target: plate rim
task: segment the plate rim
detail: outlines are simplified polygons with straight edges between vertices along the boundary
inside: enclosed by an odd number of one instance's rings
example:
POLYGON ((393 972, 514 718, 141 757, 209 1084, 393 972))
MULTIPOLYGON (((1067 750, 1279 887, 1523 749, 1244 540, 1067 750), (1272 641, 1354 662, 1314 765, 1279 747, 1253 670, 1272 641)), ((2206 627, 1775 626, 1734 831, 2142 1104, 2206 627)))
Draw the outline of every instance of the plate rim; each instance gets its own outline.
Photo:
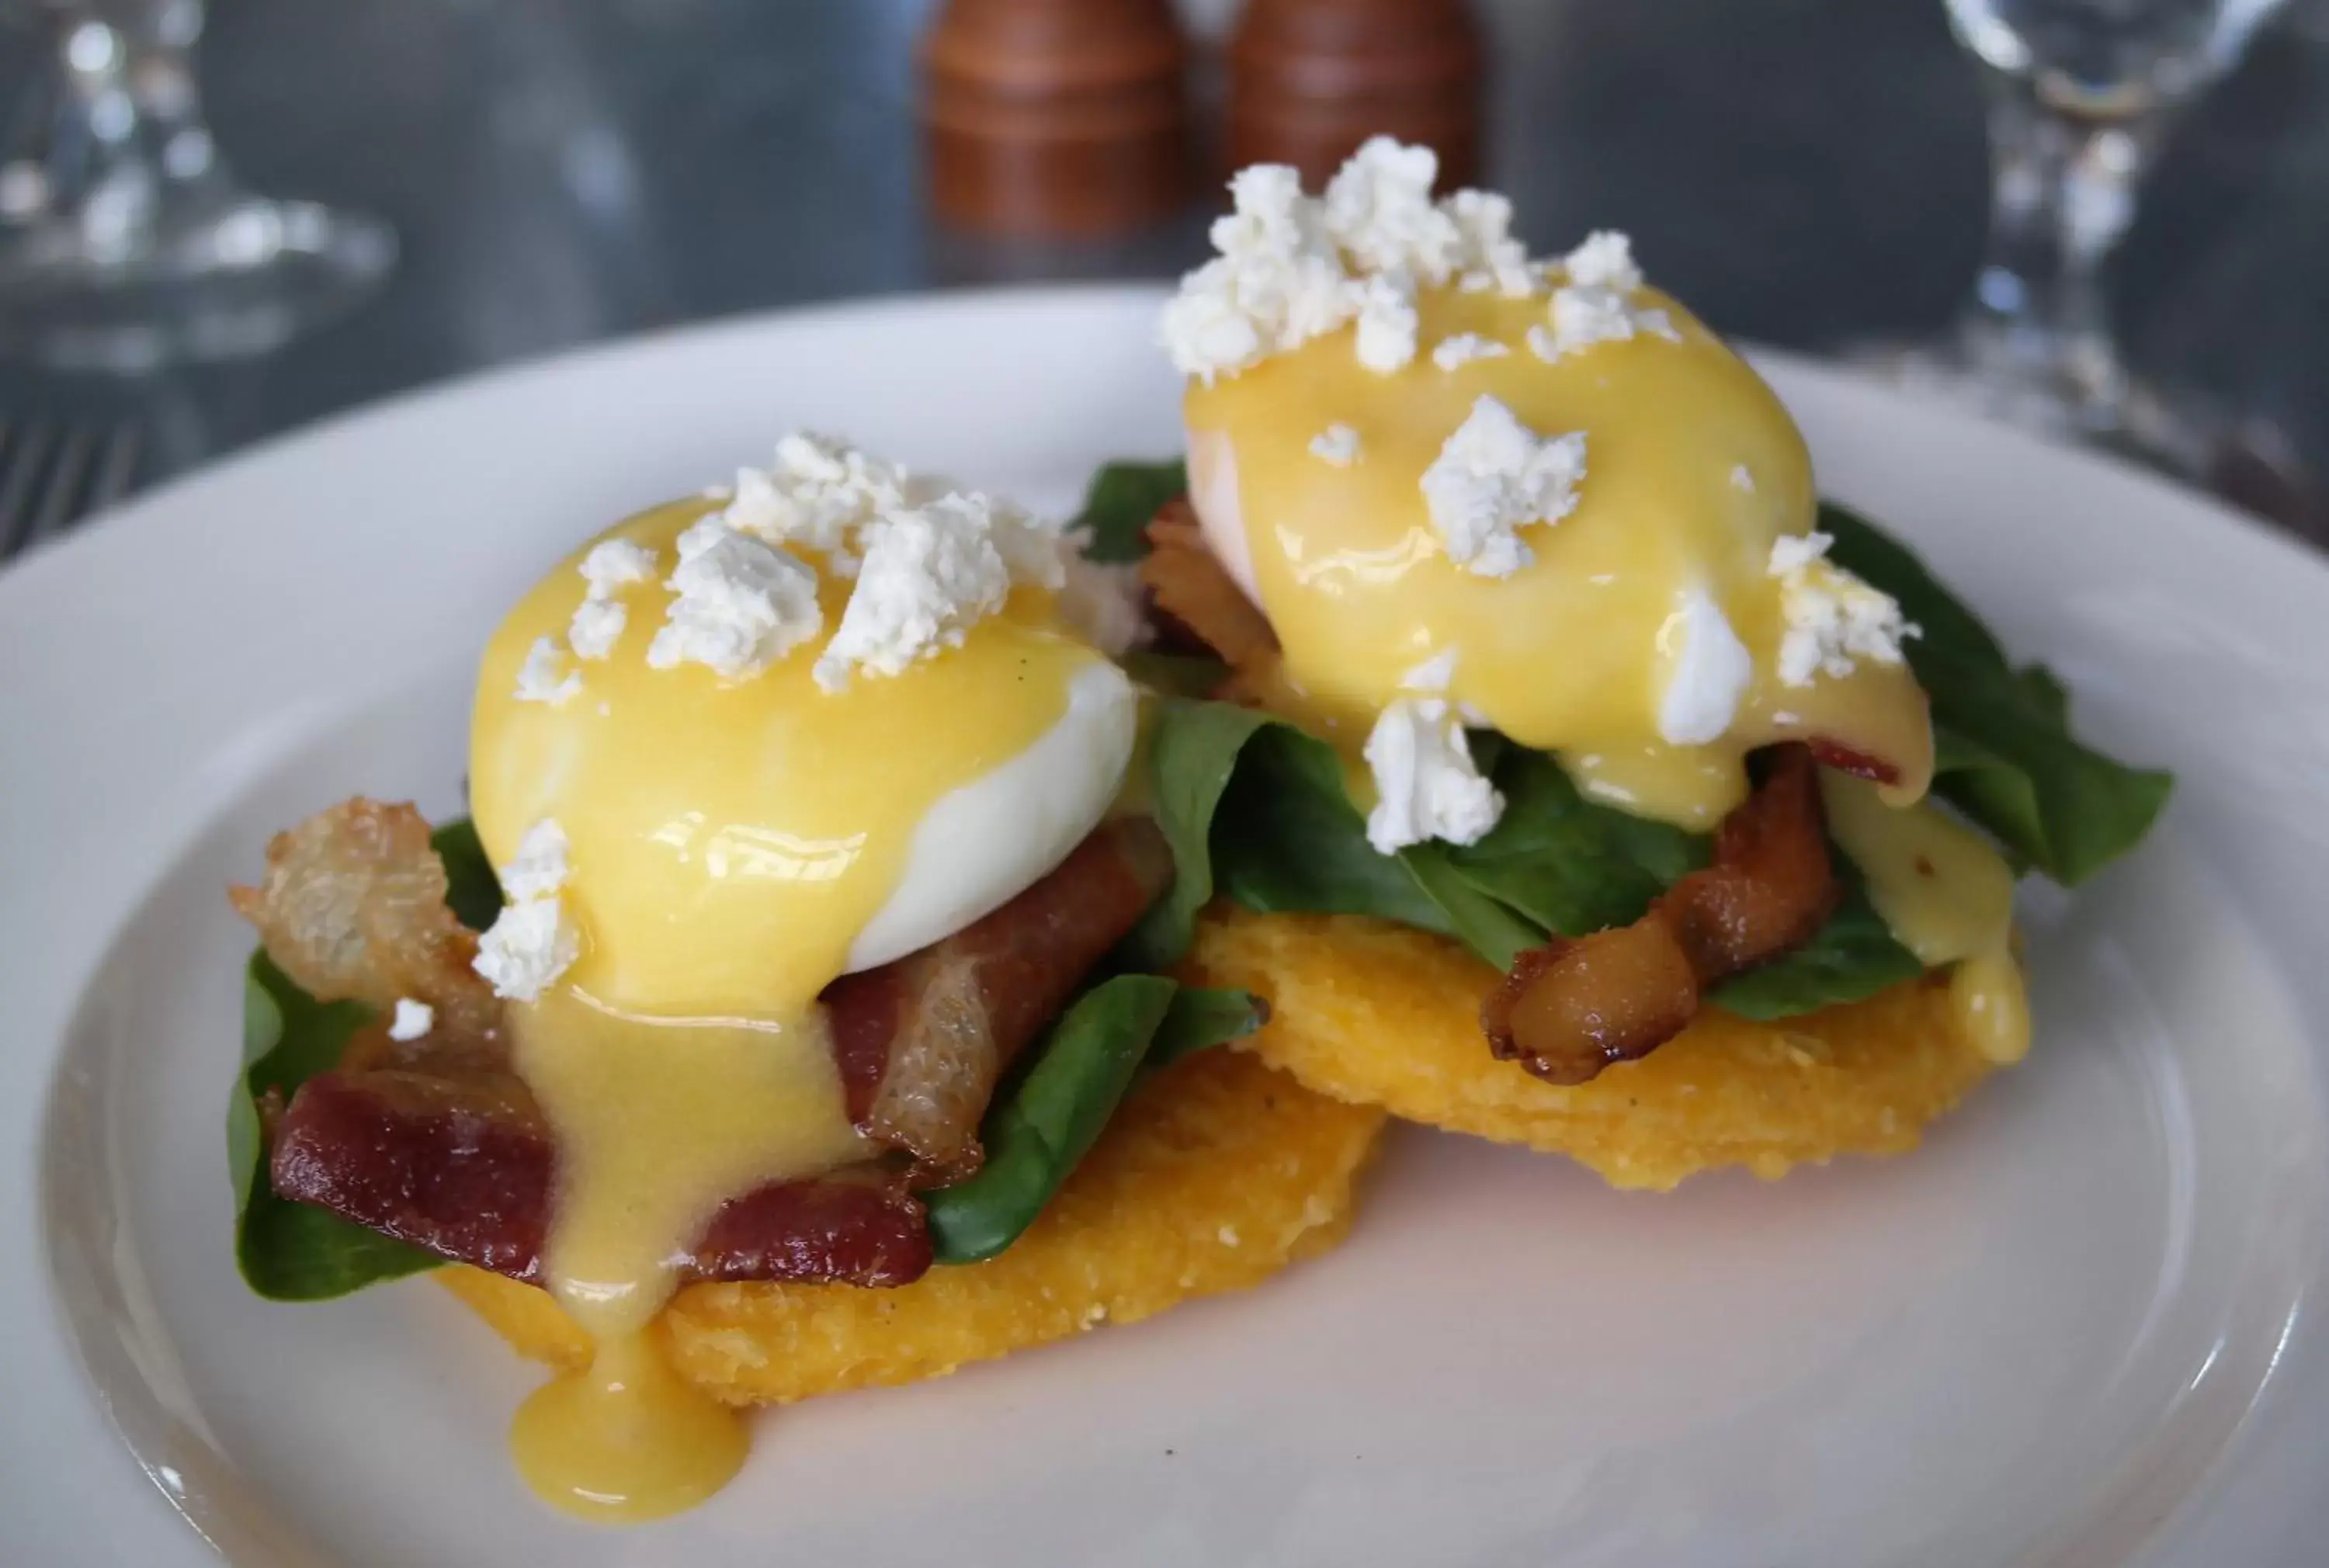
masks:
MULTIPOLYGON (((1153 306, 1165 296, 1162 285, 1083 284, 976 288, 828 304, 690 323, 533 357, 392 395, 270 437, 144 494, 0 572, 0 662, 53 595, 90 588, 91 577, 167 537, 174 515, 208 507, 270 474, 327 457, 343 444, 361 444, 403 421, 428 421, 463 401, 519 397, 577 372, 598 375, 715 343, 798 330, 860 329, 874 322, 1018 311, 1048 314, 1071 305, 1108 310, 1153 306)), ((2289 572, 2329 610, 2329 558, 2210 497, 2091 453, 2057 448, 2028 434, 1947 409, 1916 408, 1909 399, 1793 353, 1753 348, 1756 367, 1787 388, 1853 402, 1870 400, 1928 418, 1980 427, 1980 438, 2073 477, 2078 491, 2104 495, 2145 492, 2173 499, 2158 521, 2194 542, 2238 537, 2240 551, 2265 546, 2255 569, 2289 572)), ((97 1402, 51 1279, 52 1239, 42 1218, 20 1212, 36 1199, 40 1182, 24 1181, 0 1224, 0 1259, 20 1266, 0 1274, 0 1304, 24 1305, 25 1285, 37 1279, 57 1340, 47 1347, 65 1351, 84 1402, 97 1402)), ((29 1175, 40 1160, 56 1075, 60 1035, 0 1066, 0 1093, 32 1087, 0 1125, 0 1166, 29 1175)), ((48 997, 61 1021, 79 1009, 86 962, 48 997)), ((0 1369, 24 1366, 42 1347, 15 1337, 0 1343, 0 1369)), ((0 917, 26 911, 33 900, 0 886, 0 917)), ((111 1430, 108 1444, 139 1474, 138 1463, 111 1430)), ((8 827, 0 824, 0 867, 9 866, 8 827)), ((0 689, 0 725, 12 711, 13 692, 0 689)), ((82 954, 89 964, 101 956, 111 936, 82 954)), ((0 984, 12 974, 9 958, 0 951, 0 984)), ((172 1517, 165 1521, 178 1540, 189 1539, 172 1517)), ((11 777, 10 765, 0 759, 0 784, 11 777)), ((2329 1432, 2329 1411, 2315 1424, 2329 1432)))

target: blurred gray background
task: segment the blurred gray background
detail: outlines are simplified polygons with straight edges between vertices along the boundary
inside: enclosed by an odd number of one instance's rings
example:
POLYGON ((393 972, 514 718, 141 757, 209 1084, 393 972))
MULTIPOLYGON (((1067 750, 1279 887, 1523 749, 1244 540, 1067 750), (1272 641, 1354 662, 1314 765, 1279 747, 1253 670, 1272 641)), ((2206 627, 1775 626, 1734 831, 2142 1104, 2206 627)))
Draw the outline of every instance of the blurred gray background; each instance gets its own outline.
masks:
MULTIPOLYGON (((222 148, 255 188, 370 209, 401 230, 404 261, 384 296, 360 315, 259 361, 174 371, 136 387, 0 366, 0 408, 135 400, 153 422, 156 467, 178 469, 340 409, 444 378, 599 338, 728 314, 913 289, 1056 278, 1169 277, 1200 257, 1206 211, 1108 244, 1000 243, 944 232, 922 211, 913 111, 913 42, 931 0, 215 0, 200 65, 222 148)), ((1969 285, 1985 221, 1986 162, 1975 70, 1950 39, 1937 0, 1487 0, 1495 62, 1489 177, 1517 200, 1522 230, 1540 250, 1566 247, 1593 225, 1628 229, 1651 274, 1728 333, 1817 353, 1857 338, 1939 330, 1969 285)), ((2121 324, 2136 369, 2199 386, 2281 424, 2315 469, 2329 471, 2329 0, 2298 0, 2173 136, 2117 268, 2121 324)), ((0 30, 0 103, 14 103, 38 35, 24 24, 0 30)))

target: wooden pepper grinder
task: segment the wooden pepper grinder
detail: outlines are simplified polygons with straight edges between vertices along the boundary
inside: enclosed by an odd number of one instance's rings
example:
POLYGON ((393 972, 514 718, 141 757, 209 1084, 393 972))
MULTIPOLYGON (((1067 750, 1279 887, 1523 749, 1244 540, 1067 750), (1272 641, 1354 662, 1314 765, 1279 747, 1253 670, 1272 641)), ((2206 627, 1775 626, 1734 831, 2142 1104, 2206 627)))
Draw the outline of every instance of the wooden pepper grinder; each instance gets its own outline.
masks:
POLYGON ((1170 0, 948 0, 922 42, 923 119, 929 195, 940 217, 957 226, 999 232, 1089 236, 1121 231, 1172 211, 1187 201, 1191 189, 1184 41, 1170 0))
POLYGON ((1370 135, 1383 134, 1429 146, 1439 155, 1442 189, 1472 183, 1478 175, 1483 79, 1482 33, 1470 0, 1249 0, 1229 46, 1228 152, 1233 168, 1262 161, 1294 164, 1316 190, 1370 135))

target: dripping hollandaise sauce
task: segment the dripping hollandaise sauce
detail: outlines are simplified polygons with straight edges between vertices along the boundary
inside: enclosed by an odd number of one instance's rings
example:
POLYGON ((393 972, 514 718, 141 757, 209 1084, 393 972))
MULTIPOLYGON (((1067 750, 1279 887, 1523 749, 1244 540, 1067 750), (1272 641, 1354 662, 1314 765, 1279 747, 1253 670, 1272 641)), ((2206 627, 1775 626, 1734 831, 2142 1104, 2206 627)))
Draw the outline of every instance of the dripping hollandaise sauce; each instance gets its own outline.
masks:
POLYGON ((1281 644, 1286 715, 1337 745, 1363 807, 1373 786, 1356 757, 1374 719, 1428 661, 1446 659, 1446 697, 1481 723, 1555 757, 1585 795, 1630 812, 1707 832, 1748 794, 1747 756, 1773 743, 1815 738, 1890 764, 1894 776, 1881 787, 1822 771, 1831 827, 1891 930, 1928 967, 1945 967, 1966 1037, 1993 1060, 2016 1060, 2028 1047, 2028 1008, 2010 944, 2013 874, 1991 846, 1926 800, 1934 755, 1924 695, 1905 662, 1868 660, 1790 685, 1777 672, 1786 624, 1781 584, 1769 569, 1775 540, 1812 531, 1817 506, 1808 452, 1796 424, 1757 373, 1670 296, 1644 289, 1640 303, 1664 311, 1675 335, 1642 333, 1547 361, 1527 345, 1547 300, 1449 286, 1419 291, 1417 360, 1389 376, 1363 367, 1346 326, 1210 383, 1191 381, 1184 395, 1191 499, 1214 551, 1261 606, 1281 644), (1572 513, 1523 533, 1534 560, 1505 578, 1473 575, 1450 561, 1431 529, 1420 479, 1482 395, 1493 396, 1538 434, 1585 433, 1586 471, 1572 513), (1683 656, 1688 601, 1717 606, 1751 661, 1752 674, 1719 739, 1679 746, 1661 737, 1660 703, 1683 656), (1443 371, 1430 361, 1432 344, 1470 333, 1504 350, 1443 371), (1353 461, 1323 462, 1312 445, 1330 425, 1355 434, 1353 461))
MULTIPOLYGON (((1050 595, 1022 589, 944 656, 828 694, 812 683, 813 646, 740 680, 698 665, 650 669, 644 654, 669 597, 655 582, 624 587, 630 627, 606 660, 589 662, 584 690, 558 705, 516 699, 517 673, 537 638, 561 636, 584 592, 575 554, 518 603, 492 639, 481 666, 471 737, 471 798, 477 830, 495 865, 506 865, 533 825, 554 818, 569 840, 565 909, 580 934, 579 957, 536 1001, 509 1006, 517 1067, 549 1120, 560 1158, 543 1268, 548 1291, 597 1347, 588 1368, 556 1377, 524 1402, 511 1428, 514 1460, 528 1486, 553 1506, 594 1519, 634 1522, 699 1504, 734 1474, 749 1447, 741 1417, 686 1384, 663 1358, 655 1320, 680 1282, 679 1264, 721 1204, 766 1183, 819 1175, 872 1153, 851 1122, 816 996, 849 966, 852 945, 898 888, 916 829, 938 801, 1031 746, 1061 718, 1073 677, 1100 656, 1055 625, 1050 595)), ((610 530, 672 559, 676 536, 711 506, 699 500, 649 512, 610 530)), ((837 623, 849 585, 822 575, 827 628, 837 623)))

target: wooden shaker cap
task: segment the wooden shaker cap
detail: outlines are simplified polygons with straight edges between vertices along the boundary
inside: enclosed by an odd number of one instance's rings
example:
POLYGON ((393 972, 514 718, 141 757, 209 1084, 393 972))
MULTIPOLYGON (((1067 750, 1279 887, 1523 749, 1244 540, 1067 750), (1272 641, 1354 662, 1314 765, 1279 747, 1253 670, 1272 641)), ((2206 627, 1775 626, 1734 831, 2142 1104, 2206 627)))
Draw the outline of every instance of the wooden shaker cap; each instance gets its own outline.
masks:
POLYGON ((1469 0, 1250 0, 1229 45, 1228 152, 1232 167, 1265 161, 1294 164, 1315 190, 1369 136, 1381 133, 1431 146, 1439 155, 1442 189, 1471 183, 1478 175, 1484 52, 1481 29, 1469 0))
POLYGON ((921 43, 923 121, 930 197, 942 219, 962 227, 1017 233, 1091 235, 1122 230, 1175 210, 1190 196, 1186 50, 1170 0, 948 0, 921 43))

